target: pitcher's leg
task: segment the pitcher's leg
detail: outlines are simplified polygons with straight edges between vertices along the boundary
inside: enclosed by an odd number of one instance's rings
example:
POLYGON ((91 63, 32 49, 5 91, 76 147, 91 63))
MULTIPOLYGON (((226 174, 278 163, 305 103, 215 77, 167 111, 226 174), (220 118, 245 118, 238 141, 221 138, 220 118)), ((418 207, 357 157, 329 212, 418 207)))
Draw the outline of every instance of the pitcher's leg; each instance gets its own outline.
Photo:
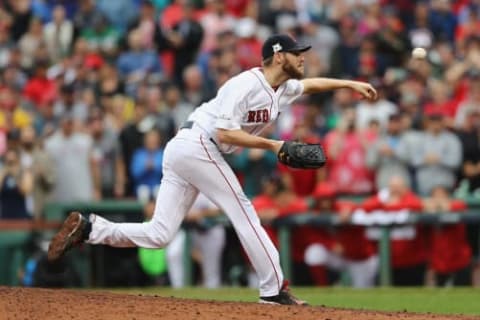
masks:
POLYGON ((242 245, 246 252, 255 270, 259 276, 260 296, 270 296, 277 295, 280 291, 283 285, 283 278, 277 250, 261 225, 260 221, 251 203, 244 193, 235 175, 231 169, 218 151, 215 146, 202 138, 201 142, 204 148, 205 161, 200 164, 198 170, 198 175, 191 178, 190 182, 226 213, 234 227, 242 245))
POLYGON ((164 176, 157 195, 154 215, 150 221, 143 223, 114 223, 95 215, 91 215, 92 229, 90 236, 87 242, 93 244, 105 244, 116 247, 129 247, 160 248, 165 246, 170 241, 177 231, 186 213, 193 203, 198 193, 197 189, 190 184, 173 173, 169 172, 168 176, 164 176))

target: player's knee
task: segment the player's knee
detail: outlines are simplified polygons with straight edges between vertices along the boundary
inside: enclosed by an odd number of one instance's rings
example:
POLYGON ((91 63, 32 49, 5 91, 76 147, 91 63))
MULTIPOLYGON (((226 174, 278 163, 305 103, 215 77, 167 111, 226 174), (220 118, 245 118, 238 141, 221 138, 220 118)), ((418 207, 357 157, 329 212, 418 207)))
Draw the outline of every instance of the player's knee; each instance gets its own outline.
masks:
POLYGON ((165 238, 160 235, 153 235, 155 236, 151 236, 150 239, 151 243, 154 248, 158 248, 158 249, 166 247, 166 246, 168 242, 165 241, 165 238))
POLYGON ((171 240, 173 238, 174 232, 170 231, 169 230, 164 227, 166 226, 156 224, 152 221, 151 221, 147 223, 146 224, 147 233, 151 246, 155 248, 164 248, 171 240))

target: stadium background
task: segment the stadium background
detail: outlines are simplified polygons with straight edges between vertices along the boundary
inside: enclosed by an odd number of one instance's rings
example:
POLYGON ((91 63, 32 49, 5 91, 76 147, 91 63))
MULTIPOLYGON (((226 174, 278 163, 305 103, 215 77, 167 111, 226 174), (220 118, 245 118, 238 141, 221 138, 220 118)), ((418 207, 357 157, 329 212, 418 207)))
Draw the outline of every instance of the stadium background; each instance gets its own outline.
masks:
MULTIPOLYGON (((379 195, 384 188, 397 192, 403 206, 394 208, 418 212, 463 211, 474 208, 479 187, 480 62, 479 5, 478 1, 308 1, 247 1, 178 1, 92 0, 76 1, 2 0, 0 12, 0 152, 2 156, 0 206, 2 249, 3 284, 34 285, 34 273, 39 270, 48 238, 68 208, 100 208, 96 211, 117 220, 141 221, 162 173, 159 167, 140 177, 133 175, 136 149, 147 148, 160 157, 163 145, 171 138, 190 111, 213 96, 220 85, 237 72, 260 65, 261 42, 272 32, 287 32, 314 47, 306 56, 306 75, 359 79, 373 83, 382 96, 375 104, 367 104, 347 90, 308 97, 295 103, 268 134, 280 138, 324 143, 331 158, 326 170, 300 172, 277 166, 274 155, 264 152, 243 150, 228 158, 250 197, 255 198, 266 222, 305 211, 342 213, 347 221, 355 207, 369 211, 386 208, 379 195), (426 58, 411 57, 415 46, 427 49, 426 58), (341 203, 321 203, 318 198, 333 200, 339 196, 341 203)), ((459 272, 464 285, 477 285, 478 226, 460 224, 445 232, 433 232, 433 228, 417 228, 415 241, 422 241, 423 251, 413 241, 404 255, 420 253, 407 273, 420 279, 419 285, 441 285, 433 270, 446 261, 462 260, 461 266, 447 267, 447 275, 459 272), (463 254, 444 257, 432 254, 446 249, 463 254)), ((70 257, 67 278, 51 280, 69 286, 100 285, 110 286, 169 285, 165 273, 153 279, 142 270, 136 249, 83 248, 70 257)), ((349 282, 341 274, 324 267, 308 268, 303 261, 305 247, 315 242, 342 256, 351 241, 340 238, 338 230, 316 228, 307 243, 293 234, 294 285, 330 285, 349 282)), ((233 233, 229 230, 222 265, 223 285, 248 285, 248 267, 233 233)), ((368 256, 377 254, 375 244, 360 236, 365 247, 358 249, 368 256)))

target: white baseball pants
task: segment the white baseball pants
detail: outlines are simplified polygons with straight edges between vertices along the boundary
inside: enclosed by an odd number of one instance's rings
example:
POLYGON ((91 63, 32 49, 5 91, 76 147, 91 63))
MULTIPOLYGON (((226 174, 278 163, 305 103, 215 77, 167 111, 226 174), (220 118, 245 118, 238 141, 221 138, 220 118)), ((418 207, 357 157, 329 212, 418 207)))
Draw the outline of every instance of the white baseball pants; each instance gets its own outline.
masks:
POLYGON ((164 156, 163 171, 163 177, 156 200, 154 215, 149 222, 141 223, 114 223, 95 215, 91 215, 92 231, 87 242, 93 244, 105 244, 117 247, 128 247, 161 248, 166 246, 177 232, 186 214, 192 205, 199 191, 205 195, 227 214, 253 266, 259 277, 260 296, 272 296, 278 294, 283 282, 283 276, 280 265, 278 252, 260 223, 259 219, 251 203, 244 193, 235 175, 216 146, 209 138, 202 129, 195 125, 190 129, 182 129, 166 146, 164 156))

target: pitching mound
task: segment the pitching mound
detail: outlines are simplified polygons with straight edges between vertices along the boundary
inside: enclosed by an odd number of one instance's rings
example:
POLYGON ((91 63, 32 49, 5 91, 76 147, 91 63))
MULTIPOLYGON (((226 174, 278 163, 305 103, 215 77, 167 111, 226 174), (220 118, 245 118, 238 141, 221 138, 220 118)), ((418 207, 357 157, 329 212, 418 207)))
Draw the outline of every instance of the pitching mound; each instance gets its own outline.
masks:
POLYGON ((156 319, 168 320, 236 319, 265 319, 338 320, 347 320, 351 319, 360 320, 406 319, 411 320, 415 319, 422 320, 433 319, 437 320, 450 319, 478 319, 477 317, 403 313, 348 310, 323 307, 298 307, 263 305, 255 303, 241 303, 193 300, 153 296, 129 295, 104 292, 97 292, 77 290, 17 288, 0 287, 0 319, 14 320, 19 319, 46 319, 114 320, 127 319, 131 320, 156 319))

